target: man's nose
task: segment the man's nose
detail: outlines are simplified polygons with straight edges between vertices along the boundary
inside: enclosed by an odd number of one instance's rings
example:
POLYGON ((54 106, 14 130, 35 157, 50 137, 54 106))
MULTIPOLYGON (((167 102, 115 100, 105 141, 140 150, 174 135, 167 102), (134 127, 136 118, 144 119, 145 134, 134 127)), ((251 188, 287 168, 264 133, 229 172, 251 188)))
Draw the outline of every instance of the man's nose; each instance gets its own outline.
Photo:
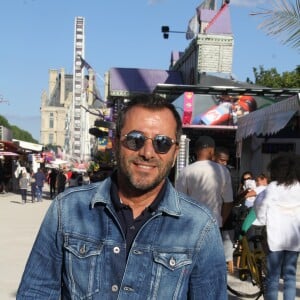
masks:
POLYGON ((140 155, 146 158, 147 159, 149 159, 153 157, 155 153, 155 149, 154 149, 152 140, 151 139, 147 139, 144 144, 142 148, 139 151, 139 155, 140 155))

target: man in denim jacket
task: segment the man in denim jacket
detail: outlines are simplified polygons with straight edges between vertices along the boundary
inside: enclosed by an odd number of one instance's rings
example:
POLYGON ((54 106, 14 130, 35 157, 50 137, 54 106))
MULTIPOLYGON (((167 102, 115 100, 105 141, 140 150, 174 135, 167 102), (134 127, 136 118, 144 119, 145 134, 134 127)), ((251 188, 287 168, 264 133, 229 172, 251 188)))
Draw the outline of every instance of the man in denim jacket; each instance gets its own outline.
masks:
POLYGON ((58 195, 51 205, 42 224, 27 263, 16 299, 138 299, 142 300, 149 299, 204 299, 227 299, 226 284, 226 264, 218 225, 209 210, 186 195, 177 192, 167 178, 170 170, 174 165, 178 151, 178 143, 181 133, 181 122, 180 117, 172 104, 153 96, 140 96, 130 102, 118 116, 114 148, 117 162, 117 168, 113 175, 102 182, 78 187, 58 195))

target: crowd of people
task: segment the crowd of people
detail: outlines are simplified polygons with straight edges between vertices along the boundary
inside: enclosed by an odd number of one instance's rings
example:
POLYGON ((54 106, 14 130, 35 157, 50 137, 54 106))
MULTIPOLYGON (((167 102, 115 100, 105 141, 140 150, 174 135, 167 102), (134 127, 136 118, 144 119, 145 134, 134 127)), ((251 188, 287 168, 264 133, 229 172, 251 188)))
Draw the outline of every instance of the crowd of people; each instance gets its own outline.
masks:
MULTIPOLYGON (((14 174, 15 180, 14 187, 15 185, 14 191, 17 192, 19 191, 21 196, 22 204, 29 202, 35 203, 36 202, 42 202, 45 197, 52 199, 59 194, 63 192, 66 188, 70 188, 82 185, 89 184, 91 181, 90 176, 87 172, 81 173, 60 168, 59 169, 53 168, 50 169, 40 168, 35 172, 28 167, 23 166, 19 165, 14 174), (48 184, 49 188, 49 195, 46 196, 43 190, 45 184, 48 184)), ((2 188, 2 192, 6 192, 4 185, 2 188)), ((8 193, 11 190, 7 190, 8 193)))
POLYGON ((233 190, 232 175, 227 165, 230 157, 229 151, 209 136, 200 136, 195 143, 194 149, 196 160, 181 170, 175 182, 170 181, 169 174, 176 161, 182 129, 181 119, 173 105, 157 96, 138 96, 129 102, 118 115, 114 148, 117 166, 113 173, 97 185, 88 185, 91 179, 73 174, 69 177, 64 170, 52 170, 44 180, 49 180, 51 198, 64 191, 67 182, 69 189, 82 184, 81 189, 74 189, 72 193, 67 192, 54 199, 42 224, 28 260, 17 294, 17 300, 50 298, 57 299, 87 298, 104 299, 227 299, 227 273, 234 271, 233 253, 236 240, 255 226, 266 229, 267 256, 267 269, 265 299, 274 300, 278 298, 279 280, 282 276, 284 283, 284 300, 295 299, 297 262, 300 249, 300 158, 297 154, 286 153, 272 159, 268 167, 269 177, 262 173, 255 176, 249 171, 243 173, 238 191, 233 190))

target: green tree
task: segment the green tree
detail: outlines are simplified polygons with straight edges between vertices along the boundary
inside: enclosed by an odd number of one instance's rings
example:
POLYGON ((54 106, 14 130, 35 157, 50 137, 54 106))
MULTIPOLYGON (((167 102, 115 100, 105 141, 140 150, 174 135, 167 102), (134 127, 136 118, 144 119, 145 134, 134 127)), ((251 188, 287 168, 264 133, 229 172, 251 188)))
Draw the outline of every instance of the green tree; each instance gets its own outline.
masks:
POLYGON ((7 119, 4 117, 0 115, 0 126, 3 126, 9 129, 10 129, 11 126, 10 125, 7 119))
POLYGON ((0 126, 3 126, 11 130, 14 139, 18 139, 23 141, 35 143, 38 143, 38 141, 34 139, 30 133, 26 131, 21 129, 18 127, 14 125, 10 125, 10 124, 6 118, 0 115, 0 126))
POLYGON ((292 72, 287 71, 280 74, 278 73, 276 68, 272 68, 268 70, 265 70, 262 65, 257 69, 258 68, 253 68, 254 75, 255 79, 255 84, 258 85, 267 87, 272 88, 299 88, 300 86, 300 65, 298 65, 295 70, 291 71, 292 72))
POLYGON ((270 36, 274 36, 280 39, 281 43, 288 45, 290 45, 300 51, 300 0, 295 0, 295 5, 289 0, 273 0, 272 9, 263 9, 260 11, 252 13, 251 15, 260 16, 264 18, 264 21, 258 26, 263 30, 270 36))
POLYGON ((28 142, 37 143, 38 143, 38 141, 34 139, 30 133, 26 131, 21 129, 18 127, 14 125, 11 126, 11 127, 13 138, 16 139, 28 142))

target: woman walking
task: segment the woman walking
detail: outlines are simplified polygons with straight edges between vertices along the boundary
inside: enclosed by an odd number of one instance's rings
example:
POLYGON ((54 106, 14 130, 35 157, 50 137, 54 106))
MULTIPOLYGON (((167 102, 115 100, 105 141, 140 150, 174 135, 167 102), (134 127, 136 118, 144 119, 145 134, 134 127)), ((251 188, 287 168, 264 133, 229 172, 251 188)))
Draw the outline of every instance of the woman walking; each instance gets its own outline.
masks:
POLYGON ((267 267, 266 288, 264 296, 266 300, 278 300, 279 280, 281 275, 284 283, 284 300, 294 300, 296 297, 296 273, 298 256, 300 249, 300 155, 289 153, 280 155, 271 161, 268 167, 270 174, 271 181, 264 192, 260 193, 255 201, 254 206, 257 219, 260 223, 266 225, 267 235, 267 242, 269 249, 267 256, 267 267))

